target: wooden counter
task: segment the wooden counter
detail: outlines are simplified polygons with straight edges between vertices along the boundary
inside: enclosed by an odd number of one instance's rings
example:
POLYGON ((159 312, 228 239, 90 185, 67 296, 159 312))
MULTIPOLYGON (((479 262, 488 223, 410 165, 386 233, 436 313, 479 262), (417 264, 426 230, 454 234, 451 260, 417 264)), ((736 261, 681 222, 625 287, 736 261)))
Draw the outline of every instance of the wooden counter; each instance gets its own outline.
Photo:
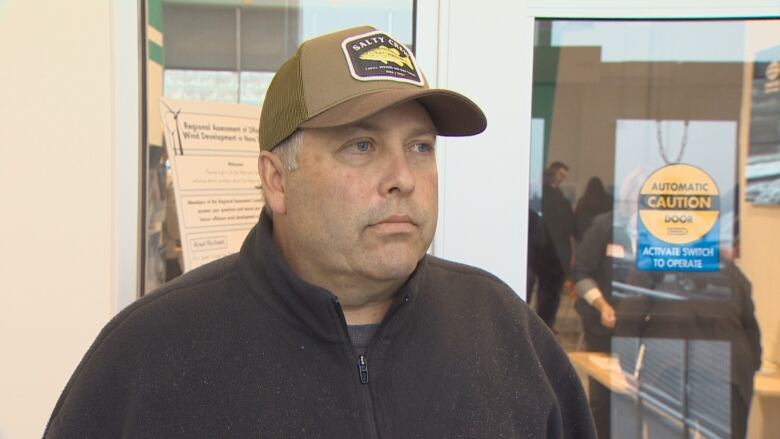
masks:
MULTIPOLYGON (((635 394, 635 387, 632 382, 632 377, 624 373, 620 368, 617 358, 605 353, 593 352, 569 352, 569 359, 577 370, 596 380, 614 392, 625 394, 635 394)), ((762 370, 755 374, 754 383, 754 395, 760 397, 780 397, 780 369, 774 368, 767 370, 762 370)))

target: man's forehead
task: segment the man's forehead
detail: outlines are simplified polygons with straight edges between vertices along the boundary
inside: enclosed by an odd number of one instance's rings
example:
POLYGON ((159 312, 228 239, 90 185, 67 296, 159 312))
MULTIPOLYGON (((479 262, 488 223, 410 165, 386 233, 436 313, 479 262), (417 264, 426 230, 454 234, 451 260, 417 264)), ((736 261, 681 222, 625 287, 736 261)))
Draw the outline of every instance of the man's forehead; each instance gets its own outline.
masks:
POLYGON ((438 134, 437 130, 426 110, 421 104, 413 101, 393 108, 384 110, 370 117, 345 126, 326 129, 339 134, 348 134, 370 132, 380 133, 394 131, 398 131, 402 132, 406 135, 417 136, 429 135, 434 136, 438 134), (409 115, 409 117, 399 117, 399 115, 404 113, 409 115), (387 119, 393 112, 395 117, 391 119, 387 119))

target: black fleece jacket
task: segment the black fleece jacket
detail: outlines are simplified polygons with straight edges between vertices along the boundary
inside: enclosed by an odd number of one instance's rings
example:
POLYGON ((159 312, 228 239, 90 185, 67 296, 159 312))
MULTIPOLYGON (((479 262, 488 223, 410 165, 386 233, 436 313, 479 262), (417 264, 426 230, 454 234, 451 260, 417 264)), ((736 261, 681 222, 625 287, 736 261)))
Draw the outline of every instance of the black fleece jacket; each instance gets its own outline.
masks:
POLYGON ((57 403, 44 435, 48 438, 367 438, 594 438, 591 416, 579 381, 566 356, 545 326, 505 284, 486 272, 426 255, 401 291, 368 348, 362 366, 350 342, 339 303, 332 293, 303 281, 292 272, 272 242, 270 220, 264 213, 259 224, 251 231, 239 253, 196 269, 127 307, 105 327, 83 359, 57 403))

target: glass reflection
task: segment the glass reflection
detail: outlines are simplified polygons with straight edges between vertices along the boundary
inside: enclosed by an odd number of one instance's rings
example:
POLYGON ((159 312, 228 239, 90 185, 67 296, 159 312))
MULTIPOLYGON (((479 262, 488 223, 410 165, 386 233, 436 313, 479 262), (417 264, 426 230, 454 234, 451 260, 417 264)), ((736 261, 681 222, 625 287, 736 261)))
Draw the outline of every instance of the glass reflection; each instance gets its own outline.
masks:
MULTIPOLYGON (((746 437, 755 376, 762 363, 761 338, 750 279, 763 270, 742 257, 740 218, 751 220, 756 212, 745 201, 740 166, 751 165, 759 159, 744 159, 759 137, 744 131, 746 126, 759 126, 761 135, 780 131, 780 120, 766 116, 780 113, 780 98, 755 95, 774 79, 754 74, 754 68, 769 68, 773 47, 780 47, 780 21, 584 21, 538 20, 535 52, 529 226, 529 295, 536 310, 555 332, 588 382, 589 397, 600 438, 746 437), (549 180, 559 163, 566 163, 565 179, 549 180), (561 277, 555 284, 544 278, 552 271, 561 277)), ((757 419, 763 433, 780 433, 770 416, 757 419)), ((767 297, 774 273, 758 278, 761 297, 767 297)), ((780 150, 780 139, 777 146, 761 144, 763 159, 780 150)), ((749 248, 754 253, 762 242, 751 240, 749 248)), ((772 213, 774 228, 780 225, 780 214, 772 213)), ((757 395, 772 395, 758 388, 757 395)))

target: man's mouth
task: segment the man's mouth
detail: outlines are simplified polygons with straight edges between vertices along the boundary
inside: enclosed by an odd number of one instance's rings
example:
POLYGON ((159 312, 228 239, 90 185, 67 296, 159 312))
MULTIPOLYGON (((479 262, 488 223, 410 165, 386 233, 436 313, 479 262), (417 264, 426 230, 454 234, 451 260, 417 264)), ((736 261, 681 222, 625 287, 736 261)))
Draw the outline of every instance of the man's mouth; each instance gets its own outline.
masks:
POLYGON ((414 230, 417 226, 412 217, 408 215, 397 214, 386 217, 370 226, 372 229, 389 233, 406 233, 414 230))
POLYGON ((403 223, 409 223, 414 224, 413 220, 410 216, 406 215, 392 215, 387 217, 376 223, 377 224, 382 224, 403 223))

